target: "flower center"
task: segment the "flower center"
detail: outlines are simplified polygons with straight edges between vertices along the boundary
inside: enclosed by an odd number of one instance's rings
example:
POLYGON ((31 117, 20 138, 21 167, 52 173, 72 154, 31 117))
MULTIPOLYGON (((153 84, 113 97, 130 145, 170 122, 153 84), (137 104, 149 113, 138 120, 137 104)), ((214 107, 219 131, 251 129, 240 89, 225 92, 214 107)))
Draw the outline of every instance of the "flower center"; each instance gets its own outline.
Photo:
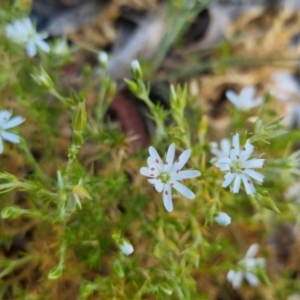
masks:
POLYGON ((171 178, 170 174, 167 172, 163 172, 161 173, 160 173, 158 177, 162 182, 162 183, 166 184, 171 178))
POLYGON ((238 173, 241 172, 245 169, 242 162, 238 159, 234 160, 236 161, 233 161, 231 168, 231 171, 234 172, 238 173))

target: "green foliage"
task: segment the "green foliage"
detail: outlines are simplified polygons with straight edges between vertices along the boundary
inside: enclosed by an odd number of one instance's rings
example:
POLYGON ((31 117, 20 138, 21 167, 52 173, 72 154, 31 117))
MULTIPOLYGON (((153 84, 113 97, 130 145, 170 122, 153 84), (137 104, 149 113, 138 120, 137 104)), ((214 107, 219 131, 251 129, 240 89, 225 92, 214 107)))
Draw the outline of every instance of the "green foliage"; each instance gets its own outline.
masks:
MULTIPOLYGON (((23 140, 15 146, 5 142, 5 151, 0 157, 1 258, 17 237, 31 233, 28 244, 17 256, 3 259, 0 264, 0 299, 55 299, 54 291, 68 280, 74 284, 78 299, 208 299, 211 291, 222 290, 227 271, 242 258, 252 239, 247 239, 247 234, 257 236, 260 241, 271 232, 271 228, 281 221, 298 222, 299 206, 284 194, 299 178, 299 151, 293 151, 289 141, 293 144, 300 136, 296 131, 287 133, 280 124, 282 118, 270 118, 266 102, 265 113, 259 113, 255 124, 245 124, 247 114, 233 110, 229 111, 231 122, 227 130, 228 135, 239 132, 244 143, 248 138, 257 148, 255 153, 267 160, 264 169, 265 180, 253 196, 248 196, 243 188, 236 195, 221 187, 225 176, 211 161, 210 144, 212 135, 207 116, 199 105, 192 108, 188 85, 170 85, 170 107, 169 111, 149 100, 150 85, 144 81, 142 68, 133 68, 133 79, 125 79, 128 89, 147 105, 149 117, 154 121, 157 131, 152 143, 162 155, 166 150, 166 146, 175 141, 178 152, 189 148, 193 152, 186 168, 201 170, 202 176, 185 184, 196 194, 195 200, 190 201, 174 193, 174 211, 168 214, 164 209, 161 196, 138 172, 146 164, 147 150, 141 149, 132 154, 127 137, 114 122, 105 119, 110 104, 116 92, 116 83, 106 74, 106 62, 100 62, 100 74, 96 81, 98 87, 95 108, 92 100, 95 86, 83 86, 81 91, 75 92, 61 82, 61 68, 73 59, 66 54, 61 59, 53 54, 40 53, 37 58, 28 58, 23 48, 7 39, 2 32, 0 46, 0 88, 1 110, 13 108, 14 112, 25 117, 27 121, 16 130, 23 140), (225 211, 233 218, 231 229, 218 227, 214 220, 219 211, 225 211), (120 250, 125 243, 132 243, 134 253, 127 256, 120 250)), ((269 279, 264 269, 257 269, 255 273, 265 285, 275 280, 273 296, 285 297, 284 293, 299 292, 289 275, 269 279)), ((12 14, 20 15, 8 7, 0 13, 1 30, 11 19, 12 14)), ((176 40, 184 25, 180 23, 175 33, 163 44, 163 52, 176 40)), ((174 8, 179 14, 182 1, 176 1, 174 8)), ((196 13, 185 7, 183 12, 189 16, 196 13)), ((229 49, 223 47, 222 55, 227 58, 229 49)), ((194 3, 197 12, 203 6, 194 3)), ((221 65, 222 72, 226 73, 225 65, 221 65)))

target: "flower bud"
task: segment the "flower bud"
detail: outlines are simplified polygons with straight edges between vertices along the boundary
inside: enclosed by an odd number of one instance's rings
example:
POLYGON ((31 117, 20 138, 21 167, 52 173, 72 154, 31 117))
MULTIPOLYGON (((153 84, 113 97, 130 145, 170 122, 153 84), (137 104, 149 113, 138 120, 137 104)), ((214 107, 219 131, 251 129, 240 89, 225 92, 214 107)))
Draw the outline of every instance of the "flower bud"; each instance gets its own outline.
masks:
POLYGON ((108 56, 106 52, 102 51, 101 50, 98 54, 98 60, 100 64, 100 66, 104 69, 106 69, 108 62, 108 56))
POLYGON ((138 60, 133 60, 131 63, 131 71, 134 79, 137 80, 141 80, 143 77, 142 71, 138 60))
POLYGON ((125 82, 129 90, 134 94, 136 94, 138 92, 139 88, 137 84, 133 81, 132 80, 124 79, 125 82))
POLYGON ((134 251, 134 249, 130 242, 126 241, 128 240, 122 239, 121 238, 120 246, 119 244, 120 249, 124 254, 128 256, 129 255, 133 253, 134 251))
POLYGON ((57 39, 54 44, 52 48, 52 52, 56 55, 66 56, 70 54, 70 50, 66 40, 67 39, 63 38, 61 39, 57 39))
POLYGON ((64 181, 60 170, 58 170, 57 173, 57 185, 59 190, 63 190, 65 187, 64 181))
POLYGON ((51 90, 53 87, 54 86, 53 82, 50 77, 43 68, 44 67, 40 67, 40 71, 36 70, 36 74, 31 74, 32 78, 34 79, 36 83, 47 90, 51 90))
POLYGON ((171 296, 173 292, 172 288, 168 285, 170 284, 164 283, 162 283, 158 286, 159 290, 160 290, 165 294, 169 296, 171 296))
POLYGON ((4 219, 12 218, 11 219, 17 218, 23 214, 24 212, 24 210, 19 207, 14 205, 15 206, 9 206, 4 208, 1 212, 1 217, 4 219))
POLYGON ((226 226, 230 224, 231 222, 231 217, 227 216, 229 215, 223 212, 220 212, 215 218, 215 220, 218 224, 222 226, 226 226))
POLYGON ((87 115, 86 111, 85 104, 84 102, 79 102, 75 110, 73 117, 72 123, 72 127, 74 131, 82 132, 85 129, 87 121, 87 115))
POLYGON ((53 268, 49 271, 48 275, 48 279, 53 280, 55 280, 61 277, 62 275, 63 270, 61 266, 57 266, 53 268))
POLYGON ((120 262, 118 261, 120 260, 116 260, 113 264, 113 270, 115 274, 122 278, 125 276, 124 270, 120 262))
POLYGON ((171 83, 170 87, 171 101, 172 102, 176 102, 177 100, 177 94, 173 85, 171 83))
POLYGON ((79 198, 83 199, 86 198, 90 200, 92 199, 90 195, 83 185, 79 184, 74 186, 73 185, 72 191, 73 189, 73 193, 77 194, 79 198))

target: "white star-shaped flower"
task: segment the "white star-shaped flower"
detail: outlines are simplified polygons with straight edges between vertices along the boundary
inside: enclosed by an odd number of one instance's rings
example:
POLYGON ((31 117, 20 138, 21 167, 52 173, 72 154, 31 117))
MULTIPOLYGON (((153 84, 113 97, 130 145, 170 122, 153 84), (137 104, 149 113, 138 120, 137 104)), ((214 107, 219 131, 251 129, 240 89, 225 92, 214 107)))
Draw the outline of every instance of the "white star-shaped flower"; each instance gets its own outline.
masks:
POLYGON ((192 191, 181 183, 178 181, 186 179, 193 178, 201 175, 200 171, 195 170, 191 170, 181 171, 181 170, 188 160, 191 154, 191 150, 189 149, 184 151, 174 163, 175 149, 175 145, 174 143, 169 146, 166 157, 166 158, 164 163, 158 153, 154 147, 149 147, 149 153, 150 155, 147 160, 148 167, 143 167, 140 169, 140 173, 145 176, 149 177, 148 182, 154 185, 157 192, 163 192, 163 202, 166 209, 169 212, 173 210, 172 195, 171 193, 172 187, 187 198, 192 199, 196 196, 192 191))
POLYGON ((245 277, 249 284, 253 287, 258 286, 260 282, 259 278, 256 274, 259 268, 261 269, 265 267, 266 262, 264 258, 254 258, 254 257, 259 249, 259 245, 257 244, 252 244, 249 248, 244 259, 239 262, 239 271, 236 271, 231 269, 227 274, 227 279, 232 285, 234 289, 238 289, 240 286, 244 278, 245 277))
POLYGON ((16 43, 20 44, 25 46, 26 52, 31 58, 37 54, 37 48, 38 48, 45 52, 50 52, 50 47, 47 42, 43 41, 49 36, 47 32, 37 33, 37 32, 30 19, 31 18, 25 18, 20 20, 16 20, 12 23, 7 25, 5 28, 5 32, 6 36, 16 43))
POLYGON ((255 158, 249 159, 254 150, 254 146, 247 140, 244 147, 240 148, 239 134, 236 133, 232 139, 232 146, 228 157, 221 157, 215 164, 221 171, 225 171, 227 172, 223 179, 225 179, 222 185, 224 188, 228 186, 233 182, 232 193, 238 193, 241 185, 241 181, 243 181, 247 194, 253 194, 255 190, 251 177, 262 184, 264 176, 252 169, 263 167, 264 159, 259 159, 255 158))
POLYGON ((256 88, 254 87, 244 87, 239 95, 234 92, 235 91, 229 90, 226 92, 226 96, 228 99, 238 110, 243 111, 247 111, 262 104, 263 102, 263 98, 259 98, 255 99, 254 96, 256 92, 256 88))
POLYGON ((0 155, 3 151, 3 140, 8 141, 12 143, 19 143, 21 138, 17 135, 13 133, 7 131, 7 129, 9 129, 15 127, 19 125, 25 121, 25 119, 19 116, 13 117, 11 120, 10 118, 13 112, 5 110, 1 110, 3 111, 0 111, 0 155))

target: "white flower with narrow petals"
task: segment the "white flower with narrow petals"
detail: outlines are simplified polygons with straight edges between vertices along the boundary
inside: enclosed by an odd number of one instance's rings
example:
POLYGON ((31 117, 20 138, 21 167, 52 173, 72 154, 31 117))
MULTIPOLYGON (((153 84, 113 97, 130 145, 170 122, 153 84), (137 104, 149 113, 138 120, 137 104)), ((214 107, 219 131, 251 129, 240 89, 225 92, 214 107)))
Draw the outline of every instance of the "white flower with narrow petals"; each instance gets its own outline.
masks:
POLYGON ((16 20, 12 23, 7 25, 5 28, 5 32, 6 36, 16 43, 20 44, 25 46, 26 52, 28 56, 32 57, 37 54, 37 47, 44 52, 50 52, 50 47, 47 42, 43 41, 49 36, 47 32, 37 33, 37 32, 30 19, 31 18, 25 18, 20 20, 16 20))
POLYGON ((256 88, 254 87, 244 87, 239 95, 234 92, 235 91, 229 90, 226 92, 226 96, 228 99, 238 110, 243 111, 247 111, 262 104, 263 102, 263 98, 259 98, 255 99, 254 96, 256 92, 256 88))
POLYGON ((3 111, 0 111, 0 155, 3 151, 3 140, 8 141, 12 143, 19 143, 21 138, 17 135, 13 133, 7 131, 7 129, 9 129, 15 127, 19 125, 25 121, 25 119, 19 116, 13 117, 11 120, 10 118, 13 112, 5 110, 1 110, 3 111))
POLYGON ((252 287, 255 287, 259 285, 260 281, 259 277, 256 274, 259 269, 263 269, 265 266, 266 260, 263 258, 254 258, 254 257, 259 249, 259 245, 257 244, 252 244, 249 248, 244 259, 239 262, 238 265, 240 270, 236 271, 231 269, 227 274, 227 279, 232 285, 234 289, 238 289, 240 286, 244 278, 245 278, 252 287))
POLYGON ((262 184, 264 176, 252 169, 262 168, 264 163, 264 159, 259 159, 255 158, 249 159, 254 150, 254 146, 247 140, 244 147, 240 148, 239 134, 234 134, 232 140, 232 145, 229 156, 220 158, 215 164, 221 171, 225 171, 227 172, 223 179, 225 179, 222 185, 225 188, 232 183, 232 193, 238 193, 241 185, 241 181, 243 181, 245 188, 247 194, 251 194, 255 193, 255 189, 251 179, 252 178, 262 184))
POLYGON ((163 202, 166 209, 169 212, 173 210, 172 195, 171 193, 172 187, 187 198, 190 199, 194 199, 195 195, 192 191, 181 183, 180 184, 180 180, 198 177, 202 174, 196 170, 191 170, 181 171, 181 170, 188 160, 191 154, 191 150, 189 149, 184 151, 174 163, 175 151, 175 145, 174 143, 169 146, 166 157, 165 161, 164 163, 158 153, 154 147, 149 147, 149 153, 150 155, 147 160, 148 167, 143 167, 140 169, 140 173, 145 176, 149 177, 148 182, 154 185, 157 192, 163 192, 163 202))

